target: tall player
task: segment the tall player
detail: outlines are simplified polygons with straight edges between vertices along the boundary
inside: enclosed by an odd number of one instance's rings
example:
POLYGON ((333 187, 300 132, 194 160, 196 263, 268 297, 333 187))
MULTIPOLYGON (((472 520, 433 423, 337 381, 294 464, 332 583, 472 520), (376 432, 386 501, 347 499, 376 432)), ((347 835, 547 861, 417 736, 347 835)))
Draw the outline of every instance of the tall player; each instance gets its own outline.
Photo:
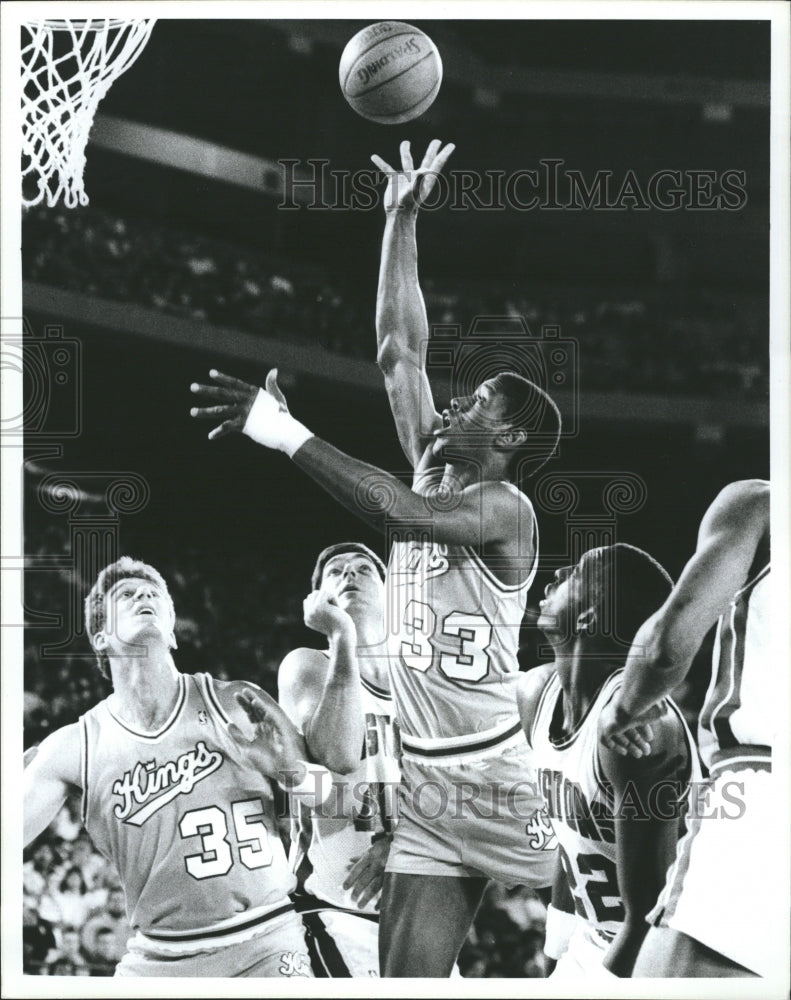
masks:
POLYGON ((675 852, 690 781, 701 778, 696 749, 679 709, 669 699, 654 724, 653 744, 641 758, 624 757, 600 747, 597 729, 599 716, 620 690, 628 646, 640 624, 663 603, 673 586, 670 577, 654 559, 640 549, 621 543, 585 552, 578 564, 558 570, 539 605, 538 627, 544 631, 554 651, 554 664, 528 671, 520 681, 519 700, 522 721, 535 755, 540 787, 548 803, 550 820, 558 839, 562 867, 576 914, 552 978, 573 982, 607 975, 630 976, 647 927, 644 916, 654 905, 675 852))
POLYGON ((304 601, 305 623, 327 637, 328 650, 296 648, 284 658, 279 671, 279 700, 283 708, 304 735, 311 758, 327 766, 338 778, 329 799, 317 809, 299 807, 290 861, 299 878, 300 894, 294 898, 304 922, 315 975, 335 977, 379 975, 378 941, 379 897, 395 814, 393 799, 400 780, 384 628, 384 564, 365 544, 344 541, 320 552, 312 576, 312 592, 304 601))
POLYGON ((380 359, 401 439, 416 469, 412 489, 383 470, 349 457, 315 436, 291 416, 273 370, 263 390, 212 370, 213 385, 191 387, 216 405, 192 408, 191 415, 218 420, 210 440, 238 430, 264 446, 281 450, 348 509, 388 534, 392 544, 386 584, 391 683, 401 732, 404 790, 383 890, 380 935, 381 973, 385 976, 449 976, 490 877, 509 885, 549 886, 554 862, 553 840, 540 820, 541 797, 529 788, 532 765, 516 705, 518 635, 537 561, 537 527, 531 502, 512 482, 519 459, 528 456, 533 473, 556 451, 561 418, 553 402, 538 386, 510 372, 484 380, 472 395, 453 399, 442 416, 435 410, 419 349, 428 333, 424 310, 409 307, 410 295, 420 297, 411 237, 390 220, 409 219, 453 148, 432 142, 413 185, 401 183, 407 172, 390 175, 388 213, 377 311, 380 359), (433 787, 435 802, 422 794, 433 787))
POLYGON ((165 581, 154 568, 125 556, 101 571, 85 602, 85 626, 102 673, 112 678, 113 692, 76 722, 49 735, 24 771, 24 840, 27 845, 50 824, 70 792, 82 791, 82 820, 96 847, 115 864, 124 887, 129 921, 135 932, 115 973, 119 976, 311 976, 301 921, 287 895, 296 886, 277 832, 270 778, 280 779, 293 794, 314 802, 317 792, 329 793, 331 777, 323 767, 303 764, 303 741, 281 708, 254 684, 219 681, 206 674, 179 674, 173 661, 175 612, 165 581))
POLYGON ((640 754, 656 739, 645 713, 684 678, 707 631, 718 621, 710 684, 699 718, 699 746, 711 778, 705 817, 691 817, 663 892, 648 920, 652 923, 637 961, 634 975, 668 977, 731 977, 768 974, 787 947, 787 940, 778 940, 778 925, 771 912, 766 920, 760 918, 777 887, 776 856, 764 841, 777 827, 776 794, 786 794, 772 785, 772 747, 778 731, 778 701, 774 674, 788 665, 777 663, 770 641, 770 485, 761 479, 733 482, 718 494, 701 521, 696 552, 685 567, 670 597, 638 632, 626 666, 620 693, 602 715, 600 732, 605 747, 624 755, 640 754))

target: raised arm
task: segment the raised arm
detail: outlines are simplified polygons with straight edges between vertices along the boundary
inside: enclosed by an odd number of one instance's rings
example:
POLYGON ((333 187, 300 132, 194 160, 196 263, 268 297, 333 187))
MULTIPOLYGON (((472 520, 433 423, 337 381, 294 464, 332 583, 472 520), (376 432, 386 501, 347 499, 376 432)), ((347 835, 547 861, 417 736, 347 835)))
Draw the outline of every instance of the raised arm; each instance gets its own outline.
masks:
POLYGON ((624 739, 618 735, 685 679, 695 654, 708 631, 728 606, 734 594, 744 584, 760 546, 765 545, 768 553, 769 516, 769 484, 761 480, 746 480, 731 484, 722 490, 705 514, 700 527, 696 552, 684 569, 668 600, 637 632, 628 657, 620 696, 601 713, 600 734, 606 745, 617 751, 624 739))
POLYGON ((23 774, 23 841, 25 847, 38 836, 54 820, 70 792, 81 787, 80 767, 81 757, 79 725, 75 723, 55 731, 42 742, 35 755, 31 755, 23 774))
POLYGON ((318 650, 305 648, 293 650, 282 661, 278 676, 279 701, 286 713, 303 734, 311 757, 336 773, 349 774, 359 766, 365 731, 365 725, 359 668, 356 651, 356 629, 350 616, 319 591, 310 594, 304 603, 306 624, 327 636, 329 647, 326 655, 318 650))
POLYGON ((400 149, 402 170, 395 171, 377 155, 372 157, 373 162, 389 175, 384 200, 386 220, 382 247, 376 308, 377 360, 383 375, 401 446, 413 468, 418 466, 441 419, 435 408, 430 386, 425 370, 425 352, 429 329, 424 301, 418 278, 416 227, 419 206, 435 185, 437 176, 455 147, 451 143, 442 148, 439 140, 433 140, 429 145, 420 167, 414 170, 409 141, 402 142, 400 149))

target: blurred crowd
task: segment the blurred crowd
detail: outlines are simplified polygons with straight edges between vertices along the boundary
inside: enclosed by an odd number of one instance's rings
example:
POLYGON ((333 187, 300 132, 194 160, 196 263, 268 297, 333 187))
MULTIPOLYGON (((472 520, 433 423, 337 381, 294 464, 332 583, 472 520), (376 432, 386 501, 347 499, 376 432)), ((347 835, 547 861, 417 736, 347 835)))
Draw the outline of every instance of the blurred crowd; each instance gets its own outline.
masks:
MULTIPOLYGON (((23 264, 25 279, 100 298, 133 303, 180 317, 321 347, 352 357, 374 359, 373 296, 337 274, 269 258, 252 251, 140 219, 128 220, 90 206, 76 210, 37 208, 24 215, 23 264)), ((536 335, 544 325, 559 325, 563 335, 579 338, 581 346, 581 383, 584 389, 762 400, 768 395, 768 318, 765 305, 754 298, 701 289, 670 290, 658 287, 625 293, 599 289, 541 287, 540 292, 508 286, 457 284, 445 287, 424 279, 424 290, 431 323, 465 325, 476 315, 522 316, 536 335)))

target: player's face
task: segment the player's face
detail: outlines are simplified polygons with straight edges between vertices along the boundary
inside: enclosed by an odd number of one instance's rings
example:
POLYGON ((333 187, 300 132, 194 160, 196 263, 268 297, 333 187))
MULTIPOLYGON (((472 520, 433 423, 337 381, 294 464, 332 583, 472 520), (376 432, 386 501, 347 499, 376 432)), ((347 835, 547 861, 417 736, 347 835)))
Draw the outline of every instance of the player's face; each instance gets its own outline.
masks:
POLYGON ((544 599, 539 604, 538 627, 548 634, 571 637, 577 632, 579 615, 591 608, 596 608, 601 570, 601 549, 596 549, 585 553, 576 565, 564 567, 556 571, 554 578, 546 587, 544 599))
POLYGON ((131 577, 119 581, 109 590, 105 598, 105 626, 103 630, 110 641, 110 647, 138 644, 146 640, 160 638, 169 642, 173 632, 174 618, 173 606, 168 596, 154 583, 143 578, 131 577))
POLYGON ((463 452, 490 446, 497 435, 508 429, 510 425, 506 419, 507 402, 493 380, 487 380, 479 385, 472 395, 455 397, 451 400, 449 407, 442 412, 442 425, 435 433, 435 455, 448 445, 452 445, 463 452))
POLYGON ((362 606, 373 608, 381 615, 383 607, 383 583, 377 568, 373 562, 362 553, 350 552, 333 556, 325 565, 322 576, 321 590, 336 600, 339 606, 346 610, 362 606))

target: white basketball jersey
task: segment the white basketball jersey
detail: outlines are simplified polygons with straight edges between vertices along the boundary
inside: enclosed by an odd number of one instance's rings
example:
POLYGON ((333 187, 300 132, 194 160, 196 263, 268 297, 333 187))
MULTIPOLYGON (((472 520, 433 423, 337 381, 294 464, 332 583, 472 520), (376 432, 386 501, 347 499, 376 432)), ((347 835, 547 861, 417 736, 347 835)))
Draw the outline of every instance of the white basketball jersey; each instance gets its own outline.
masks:
POLYGON ((209 674, 179 675, 178 700, 168 720, 155 732, 141 732, 112 714, 106 699, 81 717, 83 796, 83 822, 96 847, 116 865, 124 888, 131 927, 170 949, 207 937, 219 944, 221 934, 254 931, 258 920, 279 904, 288 904, 287 895, 295 885, 278 832, 270 783, 261 773, 248 764, 243 750, 227 732, 229 721, 218 700, 209 674))
MULTIPOLYGON (((585 716, 572 733, 563 734, 563 692, 558 674, 553 674, 542 691, 530 735, 539 783, 560 848, 561 859, 575 904, 575 912, 605 938, 612 938, 623 923, 625 913, 617 878, 613 789, 602 774, 599 763, 598 721, 602 710, 620 689, 623 671, 619 670, 607 678, 585 716)), ((700 770, 692 737, 677 706, 668 698, 669 704, 682 723, 687 742, 689 769, 678 779, 684 782, 700 779, 700 770)), ((680 820, 679 833, 684 829, 680 820)))
POLYGON ((531 516, 524 529, 533 536, 533 557, 521 584, 512 586, 501 583, 472 548, 439 544, 421 538, 393 542, 387 571, 386 614, 392 688, 397 714, 403 735, 440 740, 493 730, 516 718, 516 686, 519 676, 518 653, 520 628, 525 612, 528 591, 535 575, 538 555, 535 519, 531 516))
POLYGON ((701 756, 710 769, 716 755, 725 754, 731 756, 741 747, 770 749, 775 741, 777 712, 776 677, 778 666, 771 647, 770 622, 770 569, 768 565, 734 595, 728 610, 719 620, 713 653, 711 680, 700 715, 698 733, 701 756))
MULTIPOLYGON (((343 889, 352 858, 359 858, 370 846, 377 835, 390 831, 395 820, 395 804, 400 775, 393 721, 392 699, 388 692, 362 679, 362 699, 366 722, 366 730, 359 767, 351 775, 333 775, 335 782, 332 793, 321 807, 312 811, 300 803, 296 811, 289 861, 304 891, 334 906, 360 911, 349 890, 343 889)), ((362 912, 376 914, 377 895, 362 912)))

